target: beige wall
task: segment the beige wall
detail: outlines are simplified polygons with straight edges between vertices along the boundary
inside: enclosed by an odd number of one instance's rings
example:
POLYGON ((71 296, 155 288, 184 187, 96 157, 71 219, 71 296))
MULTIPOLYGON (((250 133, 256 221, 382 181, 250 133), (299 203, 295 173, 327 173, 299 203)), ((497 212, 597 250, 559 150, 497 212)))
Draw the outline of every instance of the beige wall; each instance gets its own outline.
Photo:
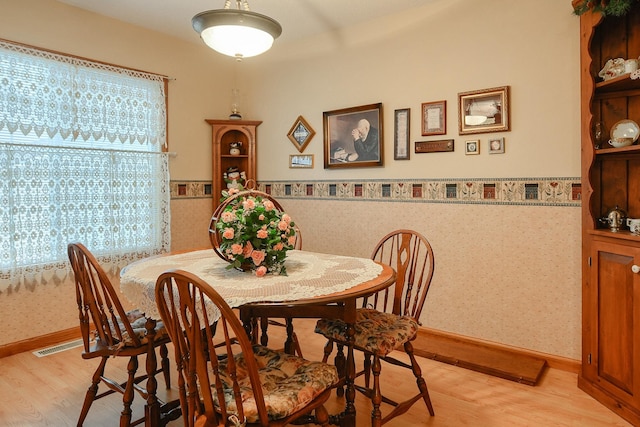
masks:
POLYGON ((278 45, 272 52, 241 64, 244 80, 251 83, 243 89, 247 97, 248 117, 264 120, 259 129, 258 180, 399 178, 580 176, 579 103, 579 19, 572 14, 571 1, 442 0, 433 8, 428 6, 371 24, 296 45, 278 45), (323 111, 383 102, 385 150, 385 168, 323 170, 323 111), (511 85, 511 116, 512 128, 511 132, 458 136, 458 92, 511 85), (455 138, 455 153, 411 154, 411 161, 393 161, 393 111, 400 108, 411 108, 411 142, 455 138), (285 136, 299 114, 318 132, 304 152, 315 155, 316 166, 313 170, 288 168, 288 155, 298 152, 285 136), (447 100, 447 134, 440 137, 421 137, 421 103, 447 100), (505 136, 506 150, 505 155, 487 155, 487 138, 505 136), (465 139, 481 139, 481 156, 466 156, 463 149, 465 139), (315 46, 321 46, 321 53, 314 55, 315 46))
MULTIPOLYGON (((178 153, 170 162, 172 180, 205 180, 211 177, 210 131, 203 119, 227 117, 231 82, 236 81, 243 94, 241 109, 245 118, 264 121, 258 131, 258 179, 262 181, 367 180, 417 178, 471 178, 576 177, 580 175, 579 158, 578 19, 571 14, 570 1, 515 2, 511 0, 446 0, 371 24, 295 44, 277 44, 268 54, 239 63, 219 56, 197 43, 189 44, 47 0, 0 1, 0 37, 175 77, 170 84, 169 127, 170 150, 178 153), (382 101, 384 105, 385 167, 323 170, 322 111, 382 101), (440 100, 447 100, 447 137, 456 139, 455 153, 411 154, 410 161, 393 161, 393 109, 411 108, 411 142, 436 139, 420 136, 420 104, 440 100), (457 92, 511 85, 511 132, 462 137, 457 132, 457 92), (285 135, 299 114, 318 132, 304 153, 315 154, 316 167, 312 169, 288 169, 288 157, 297 152, 285 135), (487 155, 487 139, 491 136, 505 136, 506 154, 487 155), (481 155, 464 156, 464 139, 481 139, 481 155)), ((423 318, 426 326, 575 359, 580 358, 580 215, 577 207, 491 205, 431 203, 300 200, 283 200, 283 204, 304 229, 305 249, 368 256, 373 244, 390 229, 408 226, 424 233, 432 241, 437 259, 436 276, 423 318)), ((74 326, 77 321, 73 289, 47 288, 0 296, 0 345, 74 326), (54 309, 48 302, 52 300, 61 301, 54 309)), ((174 250, 207 245, 205 232, 209 219, 210 198, 172 201, 172 234, 174 250)))

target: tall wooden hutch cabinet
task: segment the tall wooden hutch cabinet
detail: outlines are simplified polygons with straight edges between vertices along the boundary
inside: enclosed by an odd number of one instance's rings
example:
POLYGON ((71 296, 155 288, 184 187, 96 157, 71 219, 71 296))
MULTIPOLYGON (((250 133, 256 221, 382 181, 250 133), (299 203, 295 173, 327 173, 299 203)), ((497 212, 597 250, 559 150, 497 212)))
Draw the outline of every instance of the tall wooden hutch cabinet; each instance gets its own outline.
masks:
POLYGON ((209 120, 205 121, 212 126, 212 152, 213 158, 212 183, 213 211, 220 203, 222 189, 228 188, 223 175, 231 168, 235 168, 246 174, 246 179, 255 181, 257 177, 256 145, 257 141, 257 127, 263 122, 259 121, 233 120, 209 120), (231 154, 232 144, 239 145, 239 154, 231 154))
POLYGON ((633 234, 623 225, 619 231, 614 231, 604 219, 615 208, 625 211, 629 218, 640 218, 640 144, 615 149, 608 144, 611 128, 625 118, 640 123, 640 79, 634 79, 627 73, 604 81, 599 75, 609 59, 620 58, 637 58, 640 54, 640 2, 634 2, 633 10, 624 17, 602 16, 598 13, 587 12, 580 16, 581 59, 582 221, 582 301, 583 307, 582 367, 577 386, 634 425, 640 425, 640 236, 633 234), (598 139, 598 128, 603 132, 598 139))

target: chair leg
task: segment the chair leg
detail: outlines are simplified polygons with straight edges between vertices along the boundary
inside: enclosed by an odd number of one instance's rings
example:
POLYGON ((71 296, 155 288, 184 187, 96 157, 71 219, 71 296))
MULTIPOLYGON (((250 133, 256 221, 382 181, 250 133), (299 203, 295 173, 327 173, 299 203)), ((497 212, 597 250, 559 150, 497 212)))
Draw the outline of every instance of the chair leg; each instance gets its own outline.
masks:
POLYGON ((77 424, 78 427, 82 426, 90 408, 97 394, 99 384, 104 373, 105 367, 109 357, 102 357, 99 365, 92 377, 92 382, 86 393, 85 398, 77 424))
MULTIPOLYGON (((248 319, 244 319, 242 320, 244 329, 252 344, 256 344, 257 342, 257 334, 258 336, 257 327, 257 320, 254 318, 250 318, 248 319)), ((215 332, 215 328, 211 330, 215 332)))
MULTIPOLYGON (((336 355, 334 361, 334 366, 336 367, 339 377, 340 378, 345 379, 347 374, 346 367, 346 358, 344 352, 344 345, 337 343, 337 350, 336 355)), ((338 397, 344 396, 345 391, 343 386, 338 386, 336 392, 338 397)))
POLYGON ((288 317, 285 320, 285 324, 287 336, 284 347, 284 351, 289 354, 297 355, 298 357, 303 358, 303 357, 300 345, 294 330, 292 318, 288 317))
POLYGON ((295 332, 294 333, 293 331, 292 336, 293 347, 296 355, 301 358, 304 358, 301 348, 300 343, 295 332))
POLYGON ((366 353, 364 359, 364 376, 365 386, 368 390, 370 388, 370 384, 371 362, 371 357, 372 357, 370 353, 366 353))
POLYGON ((382 414, 380 408, 382 401, 382 397, 380 387, 380 379, 381 365, 379 356, 376 354, 374 354, 373 359, 373 364, 371 370, 373 374, 373 386, 371 398, 372 403, 373 407, 371 414, 371 423, 372 427, 381 427, 382 423, 382 414))
POLYGON ((329 414, 327 410, 324 406, 323 404, 315 409, 315 424, 325 427, 329 425, 329 414))
MULTIPOLYGON (((149 340, 148 345, 148 349, 146 357, 146 389, 145 420, 150 420, 150 424, 160 426, 161 422, 161 412, 160 403, 157 398, 157 383, 156 376, 158 369, 157 359, 155 349, 153 346, 153 339, 156 332, 152 329, 149 335, 148 333, 149 340)), ((155 320, 154 323, 155 328, 155 320)))
POLYGON ((261 317, 260 320, 261 333, 260 338, 260 344, 265 347, 268 346, 268 318, 266 317, 261 317))
POLYGON ((166 345, 162 344, 160 347, 161 365, 164 377, 166 388, 168 391, 171 387, 170 363, 168 356, 168 350, 166 345))
POLYGON ((425 403, 431 416, 435 415, 431 400, 430 399, 426 382, 422 376, 421 369, 415 358, 412 345, 410 341, 409 341, 404 344, 405 351, 410 359, 413 373, 416 379, 417 384, 422 396, 425 403))
POLYGON ((128 378, 125 389, 123 395, 123 405, 124 407, 120 419, 120 427, 127 427, 131 425, 132 411, 131 406, 134 396, 134 387, 135 375, 137 371, 138 367, 138 361, 136 356, 132 356, 128 364, 127 368, 128 374, 128 378))
POLYGON ((327 363, 328 359, 330 355, 333 350, 333 340, 329 339, 328 340, 325 346, 324 347, 324 353, 322 361, 323 363, 327 363))
MULTIPOLYGON (((346 374, 345 367, 346 369, 346 360, 344 354, 342 345, 338 344, 338 351, 334 359, 334 365, 336 368, 339 378, 344 379, 346 374)), ((322 362, 327 364, 329 357, 333 350, 334 345, 334 341, 332 339, 328 339, 326 344, 324 347, 324 352, 322 362)), ((338 397, 342 397, 344 394, 344 386, 336 386, 336 392, 338 397)))
POLYGON ((259 335, 258 318, 252 317, 244 324, 244 328, 253 345, 258 343, 259 335))

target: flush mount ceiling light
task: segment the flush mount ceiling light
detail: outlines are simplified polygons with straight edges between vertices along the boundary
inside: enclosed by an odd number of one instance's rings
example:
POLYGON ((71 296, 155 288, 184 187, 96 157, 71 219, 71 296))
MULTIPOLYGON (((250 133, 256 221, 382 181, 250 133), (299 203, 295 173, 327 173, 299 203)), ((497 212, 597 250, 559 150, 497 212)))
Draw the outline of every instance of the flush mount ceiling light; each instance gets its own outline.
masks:
POLYGON ((261 14, 250 11, 247 0, 235 0, 237 8, 232 10, 231 5, 232 0, 226 0, 224 8, 202 12, 192 18, 192 26, 200 35, 203 40, 208 46, 222 54, 234 57, 238 59, 259 55, 270 49, 274 40, 282 33, 282 28, 278 22, 271 18, 261 14))

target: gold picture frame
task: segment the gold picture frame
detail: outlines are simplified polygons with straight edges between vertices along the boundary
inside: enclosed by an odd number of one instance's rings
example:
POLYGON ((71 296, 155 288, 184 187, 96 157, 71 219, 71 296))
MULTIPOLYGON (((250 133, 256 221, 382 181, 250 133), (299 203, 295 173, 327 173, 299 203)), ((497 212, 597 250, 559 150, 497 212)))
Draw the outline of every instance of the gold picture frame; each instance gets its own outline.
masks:
POLYGON ((289 131, 287 135, 288 139, 290 140, 300 153, 302 153, 313 137, 316 133, 301 114, 296 120, 289 131))
POLYGON ((510 103, 510 86, 503 86, 492 88, 458 93, 459 107, 459 113, 458 122, 460 135, 482 133, 510 131, 510 113, 509 109, 510 103))

